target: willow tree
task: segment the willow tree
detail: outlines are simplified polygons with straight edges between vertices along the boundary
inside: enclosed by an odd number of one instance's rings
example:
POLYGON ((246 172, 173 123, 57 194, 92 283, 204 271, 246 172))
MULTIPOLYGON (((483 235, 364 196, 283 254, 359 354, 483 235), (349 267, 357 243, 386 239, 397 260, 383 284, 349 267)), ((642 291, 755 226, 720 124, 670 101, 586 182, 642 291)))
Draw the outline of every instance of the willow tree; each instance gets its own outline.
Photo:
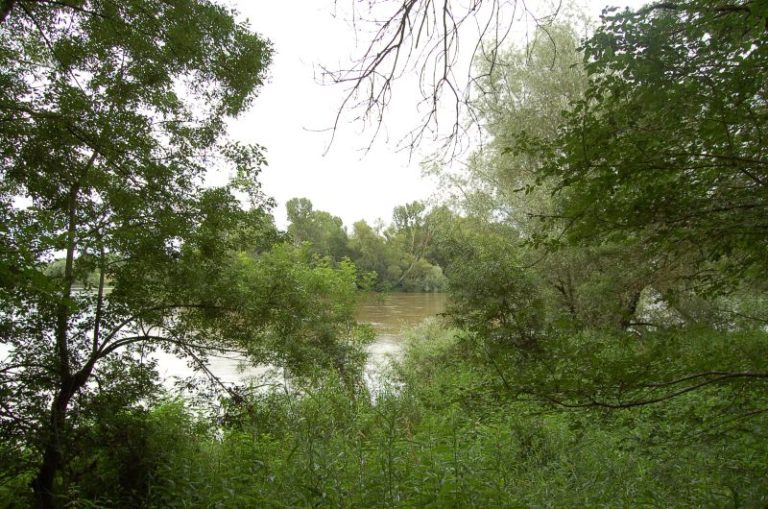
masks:
POLYGON ((206 0, 161 1, 157 0, 5 0, 0 3, 0 311, 0 329, 6 352, 0 368, 2 399, 0 423, 4 446, 16 448, 37 465, 32 484, 40 507, 58 506, 57 478, 74 438, 72 431, 84 408, 102 403, 105 393, 125 402, 141 397, 141 383, 146 382, 137 351, 153 344, 198 360, 211 345, 241 346, 257 353, 256 342, 281 335, 263 282, 233 276, 249 266, 232 253, 243 246, 263 246, 273 235, 271 219, 255 178, 263 159, 260 148, 227 143, 225 121, 245 111, 264 79, 271 52, 269 43, 235 18, 235 13, 206 0), (223 188, 204 188, 202 180, 208 168, 228 166, 235 179, 223 188), (64 256, 64 267, 59 273, 46 270, 52 259, 64 256), (245 211, 233 191, 248 193, 252 207, 245 211))

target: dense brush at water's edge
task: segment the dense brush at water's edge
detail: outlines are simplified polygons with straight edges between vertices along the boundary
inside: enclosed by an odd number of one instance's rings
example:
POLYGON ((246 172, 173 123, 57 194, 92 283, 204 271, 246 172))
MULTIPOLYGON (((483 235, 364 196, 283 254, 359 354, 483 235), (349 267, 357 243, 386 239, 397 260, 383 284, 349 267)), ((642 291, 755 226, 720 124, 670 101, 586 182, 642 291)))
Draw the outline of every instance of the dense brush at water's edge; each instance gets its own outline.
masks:
MULTIPOLYGON (((633 373, 664 375, 669 366, 645 361, 675 355, 677 367, 693 368, 715 352, 726 356, 731 366, 745 371, 766 354, 762 333, 718 334, 696 331, 649 337, 627 357, 627 345, 615 338, 585 340, 582 334, 551 340, 545 351, 530 354, 496 351, 489 357, 488 345, 480 347, 469 336, 432 319, 411 331, 404 360, 390 373, 391 387, 372 397, 364 391, 354 393, 332 379, 300 396, 283 392, 263 393, 247 401, 227 402, 217 425, 194 415, 190 403, 172 399, 143 410, 122 411, 88 429, 67 473, 69 507, 350 507, 764 507, 768 499, 768 448, 765 441, 767 399, 758 388, 740 384, 715 384, 655 404, 621 409, 564 406, 579 403, 579 393, 600 394, 609 402, 612 377, 630 380, 633 373), (599 375, 586 380, 579 369, 600 364, 599 375), (536 378, 539 395, 527 390, 536 378), (557 358, 568 353, 568 365, 557 358), (506 358, 503 367, 492 360, 506 358)), ((31 472, 21 472, 0 484, 0 506, 22 507, 31 472)), ((624 392, 626 399, 650 394, 646 388, 638 393, 624 392)))

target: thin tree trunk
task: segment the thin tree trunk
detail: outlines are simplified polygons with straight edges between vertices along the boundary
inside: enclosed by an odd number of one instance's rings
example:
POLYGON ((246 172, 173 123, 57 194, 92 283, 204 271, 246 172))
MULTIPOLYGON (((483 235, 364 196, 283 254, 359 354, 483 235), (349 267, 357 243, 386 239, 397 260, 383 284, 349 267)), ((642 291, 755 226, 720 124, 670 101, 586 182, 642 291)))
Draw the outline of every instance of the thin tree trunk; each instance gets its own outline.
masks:
POLYGON ((37 475, 32 485, 36 495, 38 507, 42 509, 55 509, 57 505, 54 489, 55 478, 62 463, 62 448, 61 439, 66 423, 68 406, 77 391, 83 387, 91 374, 96 358, 92 358, 83 369, 67 378, 61 385, 51 408, 51 419, 49 424, 51 429, 43 455, 43 459, 37 475))
POLYGON ((84 386, 93 368, 93 362, 89 363, 78 372, 73 375, 70 358, 68 335, 71 312, 70 306, 74 281, 74 260, 76 245, 78 198, 83 180, 99 155, 94 151, 83 169, 79 180, 72 185, 69 195, 67 226, 67 247, 64 274, 64 284, 61 299, 56 310, 55 344, 59 379, 59 385, 51 409, 47 432, 44 437, 45 443, 42 461, 36 478, 32 482, 39 509, 55 509, 57 504, 54 489, 55 479, 62 462, 62 436, 65 431, 68 408, 72 398, 80 388, 84 386))
POLYGON ((104 302, 104 295, 106 278, 105 263, 106 265, 104 245, 100 249, 99 272, 99 282, 96 307, 94 321, 94 329, 92 343, 92 350, 91 355, 96 356, 99 346, 101 324, 104 302))
MULTIPOLYGON (((93 347, 91 357, 82 370, 73 375, 69 373, 69 368, 67 364, 67 373, 62 373, 62 381, 57 395, 51 407, 50 430, 41 465, 36 478, 33 482, 33 488, 36 494, 38 507, 42 509, 50 509, 55 508, 57 504, 53 488, 56 475, 62 463, 61 436, 66 424, 67 410, 72 398, 80 388, 84 386, 90 375, 98 357, 97 353, 105 280, 105 274, 103 266, 104 252, 102 248, 102 255, 98 295, 98 299, 93 340, 93 347)), ((69 257, 74 250, 74 235, 72 235, 67 254, 67 264, 65 268, 65 277, 68 281, 68 285, 65 290, 65 295, 71 295, 73 255, 69 257)), ((63 331, 63 340, 66 347, 66 330, 63 331)), ((60 363, 64 357, 68 359, 68 353, 60 357, 60 363)))
POLYGON ((80 185, 75 184, 70 191, 68 210, 67 248, 64 272, 64 286, 61 300, 57 307, 55 337, 59 380, 60 384, 52 405, 42 462, 36 478, 32 484, 37 498, 38 506, 42 509, 55 508, 55 500, 53 489, 56 474, 61 464, 61 438, 66 421, 67 409, 75 390, 70 365, 68 338, 68 330, 70 315, 69 307, 74 279, 74 256, 76 245, 77 199, 80 185))

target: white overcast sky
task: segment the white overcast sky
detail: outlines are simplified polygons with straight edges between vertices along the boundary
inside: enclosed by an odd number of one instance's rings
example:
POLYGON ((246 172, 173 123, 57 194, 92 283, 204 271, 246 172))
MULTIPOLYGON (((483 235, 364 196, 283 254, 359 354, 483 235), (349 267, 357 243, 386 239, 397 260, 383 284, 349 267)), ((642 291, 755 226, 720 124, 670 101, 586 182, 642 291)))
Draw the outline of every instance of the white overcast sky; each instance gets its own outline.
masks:
MULTIPOLYGON (((261 176, 264 192, 279 202, 274 212, 279 226, 286 227, 284 202, 293 197, 308 197, 316 208, 340 216, 348 227, 361 218, 371 223, 380 217, 388 223, 394 206, 418 199, 427 199, 435 190, 435 183, 421 176, 419 162, 430 154, 431 147, 425 146, 420 153, 396 152, 395 143, 418 117, 412 115, 419 98, 414 90, 396 90, 397 110, 392 111, 385 124, 386 130, 367 154, 362 152, 372 133, 363 130, 361 125, 347 124, 342 125, 329 152, 324 155, 329 139, 329 133, 317 131, 331 125, 343 95, 342 88, 320 85, 316 77, 318 64, 342 66, 349 63, 351 56, 359 52, 353 28, 344 20, 332 17, 334 0, 228 0, 250 22, 252 29, 271 40, 275 50, 269 81, 262 89, 251 110, 233 123, 230 131, 234 138, 246 143, 257 143, 266 147, 269 164, 261 176)), ((596 20, 606 0, 582 0, 587 10, 596 20)), ((638 7, 644 0, 613 0, 610 5, 638 7)), ((354 0, 337 0, 341 6, 354 0)))

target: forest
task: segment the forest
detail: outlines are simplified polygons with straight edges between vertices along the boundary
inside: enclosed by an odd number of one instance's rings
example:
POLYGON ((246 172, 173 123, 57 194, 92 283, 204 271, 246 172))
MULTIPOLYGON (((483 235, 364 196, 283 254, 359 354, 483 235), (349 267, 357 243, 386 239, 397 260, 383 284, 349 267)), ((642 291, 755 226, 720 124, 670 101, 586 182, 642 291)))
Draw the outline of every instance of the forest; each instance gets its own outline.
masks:
MULTIPOLYGON (((260 186, 267 149, 234 141, 227 129, 265 87, 276 47, 221 3, 203 0, 0 0, 0 508, 479 507, 767 507, 768 503, 768 65, 768 3, 761 0, 660 0, 635 9, 606 9, 597 25, 567 12, 539 21, 527 42, 499 42, 473 62, 475 92, 465 105, 483 136, 459 168, 435 160, 424 164, 442 186, 441 201, 416 201, 395 206, 390 222, 344 224, 332 211, 316 210, 306 197, 287 201, 288 227, 275 226, 275 203, 260 186), (355 307, 372 292, 448 292, 447 311, 408 330, 402 356, 391 362, 380 387, 367 386, 363 374, 373 328, 356 320, 355 307), (284 383, 223 384, 209 368, 209 357, 228 352, 282 370, 284 383), (160 377, 159 354, 180 358, 200 374, 169 387, 160 377), (205 180, 212 168, 230 178, 219 186, 205 180)), ((415 15, 448 19, 455 1, 409 0, 393 4, 394 45, 371 54, 375 65, 421 35, 415 15)), ((445 73, 434 89, 450 86, 445 73)))

